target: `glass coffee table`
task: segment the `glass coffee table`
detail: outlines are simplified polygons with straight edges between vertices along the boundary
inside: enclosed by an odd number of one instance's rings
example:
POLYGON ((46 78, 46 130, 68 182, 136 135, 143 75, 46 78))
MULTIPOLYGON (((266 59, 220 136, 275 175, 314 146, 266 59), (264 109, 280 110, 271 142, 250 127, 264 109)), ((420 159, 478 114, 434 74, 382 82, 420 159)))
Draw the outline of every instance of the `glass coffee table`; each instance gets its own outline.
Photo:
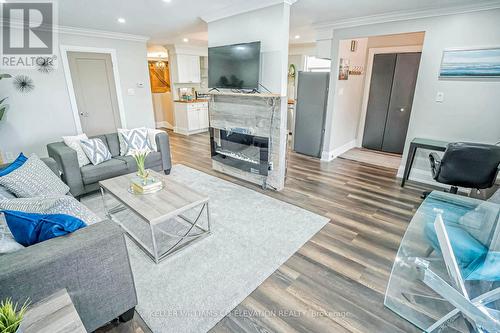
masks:
POLYGON ((500 205, 493 203, 442 192, 432 192, 426 199, 415 214, 402 240, 392 271, 385 295, 385 306, 426 332, 500 332, 500 226, 499 219, 500 205))
POLYGON ((171 176, 167 176, 154 171, 149 171, 150 175, 163 182, 163 188, 158 192, 147 194, 135 194, 130 190, 131 180, 137 176, 133 174, 125 175, 99 182, 103 201, 109 219, 121 225, 133 241, 158 264, 160 261, 210 234, 211 229, 210 220, 209 200, 208 196, 201 194, 185 185, 174 181, 171 176))

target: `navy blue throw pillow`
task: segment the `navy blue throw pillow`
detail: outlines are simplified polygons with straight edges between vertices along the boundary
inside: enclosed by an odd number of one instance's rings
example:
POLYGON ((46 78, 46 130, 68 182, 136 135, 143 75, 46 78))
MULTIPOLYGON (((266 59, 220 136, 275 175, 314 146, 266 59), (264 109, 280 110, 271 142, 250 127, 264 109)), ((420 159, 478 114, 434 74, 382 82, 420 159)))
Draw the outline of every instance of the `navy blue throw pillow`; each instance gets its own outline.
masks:
POLYGON ((48 214, 28 213, 17 211, 4 210, 6 221, 9 228, 16 241, 24 246, 29 246, 50 239, 68 234, 87 226, 82 220, 72 216, 63 214, 48 214))
POLYGON ((13 162, 8 166, 7 167, 0 170, 0 177, 4 176, 12 172, 20 167, 27 161, 27 157, 24 156, 23 153, 20 153, 19 155, 14 162, 13 162))

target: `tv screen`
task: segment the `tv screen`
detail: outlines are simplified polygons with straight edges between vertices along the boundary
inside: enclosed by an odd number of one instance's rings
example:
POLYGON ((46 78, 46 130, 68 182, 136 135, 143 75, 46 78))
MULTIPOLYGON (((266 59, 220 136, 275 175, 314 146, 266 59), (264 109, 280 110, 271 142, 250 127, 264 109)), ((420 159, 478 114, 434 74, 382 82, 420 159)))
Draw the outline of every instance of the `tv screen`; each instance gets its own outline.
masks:
POLYGON ((260 62, 260 42, 233 45, 209 48, 208 55, 209 88, 244 89, 258 89, 259 84, 260 62))

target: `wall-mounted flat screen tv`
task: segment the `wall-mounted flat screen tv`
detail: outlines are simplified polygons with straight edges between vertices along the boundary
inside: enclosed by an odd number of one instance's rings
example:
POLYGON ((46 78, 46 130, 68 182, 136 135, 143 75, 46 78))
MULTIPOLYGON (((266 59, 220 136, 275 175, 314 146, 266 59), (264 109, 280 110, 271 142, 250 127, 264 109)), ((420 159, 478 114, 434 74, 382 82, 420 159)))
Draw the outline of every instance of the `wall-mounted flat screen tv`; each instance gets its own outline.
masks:
POLYGON ((209 48, 208 55, 209 88, 242 89, 258 89, 259 84, 260 64, 260 56, 261 42, 240 44, 209 48))

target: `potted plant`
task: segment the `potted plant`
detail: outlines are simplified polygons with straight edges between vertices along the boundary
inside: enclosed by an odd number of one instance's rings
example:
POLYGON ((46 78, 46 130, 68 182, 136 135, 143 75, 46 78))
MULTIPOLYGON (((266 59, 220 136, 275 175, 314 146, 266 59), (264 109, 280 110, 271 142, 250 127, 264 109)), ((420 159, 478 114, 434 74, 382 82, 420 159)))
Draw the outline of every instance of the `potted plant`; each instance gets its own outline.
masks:
POLYGON ((132 152, 132 155, 135 160, 137 164, 138 170, 137 175, 144 180, 145 182, 148 177, 150 173, 145 170, 145 163, 146 159, 150 152, 150 150, 148 149, 137 149, 132 152))
POLYGON ((28 299, 18 310, 18 303, 14 304, 10 298, 0 302, 0 332, 5 333, 21 333, 19 328, 27 310, 28 304, 28 299))
MULTIPOLYGON (((4 115, 8 108, 8 106, 9 105, 5 104, 5 100, 8 98, 6 97, 0 100, 0 121, 1 121, 4 115)), ((9 74, 0 74, 0 80, 6 78, 11 78, 11 75, 9 74)))

